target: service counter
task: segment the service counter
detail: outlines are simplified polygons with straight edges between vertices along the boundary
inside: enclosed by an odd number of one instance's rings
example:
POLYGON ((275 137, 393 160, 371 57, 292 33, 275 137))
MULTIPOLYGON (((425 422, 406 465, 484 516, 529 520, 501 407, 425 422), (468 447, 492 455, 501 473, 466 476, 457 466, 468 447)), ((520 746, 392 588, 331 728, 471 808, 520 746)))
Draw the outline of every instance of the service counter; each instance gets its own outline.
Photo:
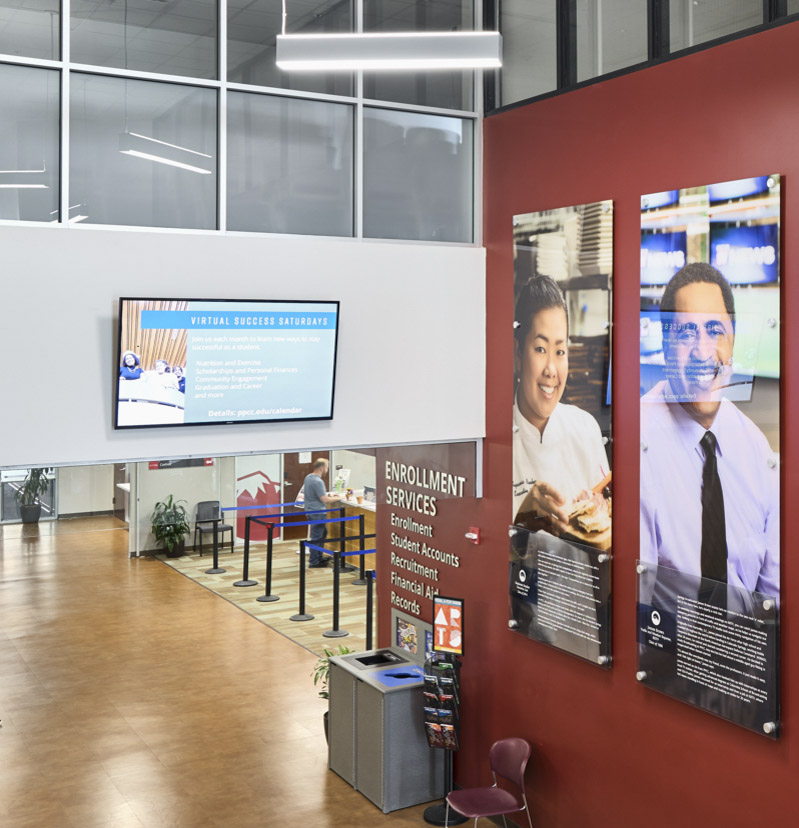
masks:
MULTIPOLYGON (((376 534, 376 504, 371 502, 363 501, 360 505, 354 497, 352 500, 342 500, 338 505, 345 509, 345 517, 357 517, 364 515, 364 534, 376 534)), ((345 524, 347 535, 359 535, 358 522, 352 521, 345 524)), ((366 570, 375 568, 375 553, 365 555, 365 566, 366 570)), ((361 548, 359 541, 354 540, 346 542, 346 551, 354 551, 361 548)), ((363 549, 375 549, 375 538, 367 538, 363 543, 363 549)), ((349 563, 358 567, 360 561, 356 558, 352 558, 349 563)))

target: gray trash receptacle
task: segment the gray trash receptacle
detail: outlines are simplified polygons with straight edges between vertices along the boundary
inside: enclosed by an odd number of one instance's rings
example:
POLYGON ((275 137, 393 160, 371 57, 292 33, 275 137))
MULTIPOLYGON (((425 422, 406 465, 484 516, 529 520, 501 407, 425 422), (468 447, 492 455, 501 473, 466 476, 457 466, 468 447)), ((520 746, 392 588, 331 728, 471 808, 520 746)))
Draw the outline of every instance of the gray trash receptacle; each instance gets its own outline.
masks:
POLYGON ((330 658, 329 767, 364 795, 385 813, 440 798, 444 795, 444 752, 429 748, 424 730, 421 690, 424 670, 392 648, 334 657, 330 658))

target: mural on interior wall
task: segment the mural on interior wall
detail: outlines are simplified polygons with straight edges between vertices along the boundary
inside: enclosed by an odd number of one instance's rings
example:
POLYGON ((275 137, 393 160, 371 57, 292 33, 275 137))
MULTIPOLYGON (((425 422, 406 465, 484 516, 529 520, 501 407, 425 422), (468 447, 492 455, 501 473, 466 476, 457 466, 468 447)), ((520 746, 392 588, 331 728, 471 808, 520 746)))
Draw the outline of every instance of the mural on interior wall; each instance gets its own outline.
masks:
POLYGON ((640 414, 641 420, 640 489, 640 545, 638 613, 639 680, 656 689, 773 737, 778 734, 778 607, 780 592, 780 473, 779 469, 780 339, 780 276, 779 272, 780 176, 770 175, 645 195, 641 203, 640 414))
POLYGON ((514 216, 514 354, 512 522, 510 552, 510 628, 602 666, 610 666, 610 565, 612 509, 610 377, 610 333, 613 256, 613 203, 606 201, 514 216))

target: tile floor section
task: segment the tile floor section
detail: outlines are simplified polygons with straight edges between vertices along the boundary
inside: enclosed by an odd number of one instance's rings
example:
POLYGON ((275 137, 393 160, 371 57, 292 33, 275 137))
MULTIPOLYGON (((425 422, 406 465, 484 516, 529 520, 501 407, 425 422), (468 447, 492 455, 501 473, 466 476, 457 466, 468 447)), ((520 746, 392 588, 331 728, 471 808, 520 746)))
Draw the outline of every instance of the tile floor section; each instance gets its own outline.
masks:
MULTIPOLYGON (((280 596, 277 602, 257 602, 257 597, 266 594, 266 544, 252 544, 248 575, 250 580, 258 580, 258 586, 236 588, 233 583, 243 578, 243 549, 236 548, 232 555, 227 546, 218 556, 219 567, 227 570, 222 574, 206 574, 206 570, 213 567, 213 555, 195 553, 178 558, 157 557, 181 573, 224 598, 259 620, 317 655, 327 648, 336 650, 341 644, 355 651, 366 650, 366 586, 352 583, 359 578, 359 571, 339 573, 339 630, 349 634, 342 637, 326 637, 322 634, 333 629, 333 568, 306 569, 305 592, 305 613, 315 616, 312 620, 298 622, 289 619, 299 612, 299 568, 298 541, 285 541, 273 544, 273 555, 271 595, 280 596)), ((376 618, 377 596, 373 593, 374 608, 372 617, 376 618)))

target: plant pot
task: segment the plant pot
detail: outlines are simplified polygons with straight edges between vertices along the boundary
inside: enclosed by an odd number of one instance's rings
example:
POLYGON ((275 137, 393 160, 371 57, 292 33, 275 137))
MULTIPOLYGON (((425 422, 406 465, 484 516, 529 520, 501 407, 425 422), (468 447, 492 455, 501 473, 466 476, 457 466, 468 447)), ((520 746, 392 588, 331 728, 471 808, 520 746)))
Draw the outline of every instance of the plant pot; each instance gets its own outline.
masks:
POLYGON ((40 502, 35 504, 27 505, 20 505, 19 509, 21 520, 23 524, 33 524, 38 523, 41 515, 41 506, 40 502))
POLYGON ((323 720, 324 732, 326 741, 329 745, 329 710, 324 712, 323 716, 323 720))
POLYGON ((169 558, 177 558, 183 556, 185 551, 185 539, 181 539, 178 543, 174 545, 171 551, 167 550, 165 555, 169 558))

